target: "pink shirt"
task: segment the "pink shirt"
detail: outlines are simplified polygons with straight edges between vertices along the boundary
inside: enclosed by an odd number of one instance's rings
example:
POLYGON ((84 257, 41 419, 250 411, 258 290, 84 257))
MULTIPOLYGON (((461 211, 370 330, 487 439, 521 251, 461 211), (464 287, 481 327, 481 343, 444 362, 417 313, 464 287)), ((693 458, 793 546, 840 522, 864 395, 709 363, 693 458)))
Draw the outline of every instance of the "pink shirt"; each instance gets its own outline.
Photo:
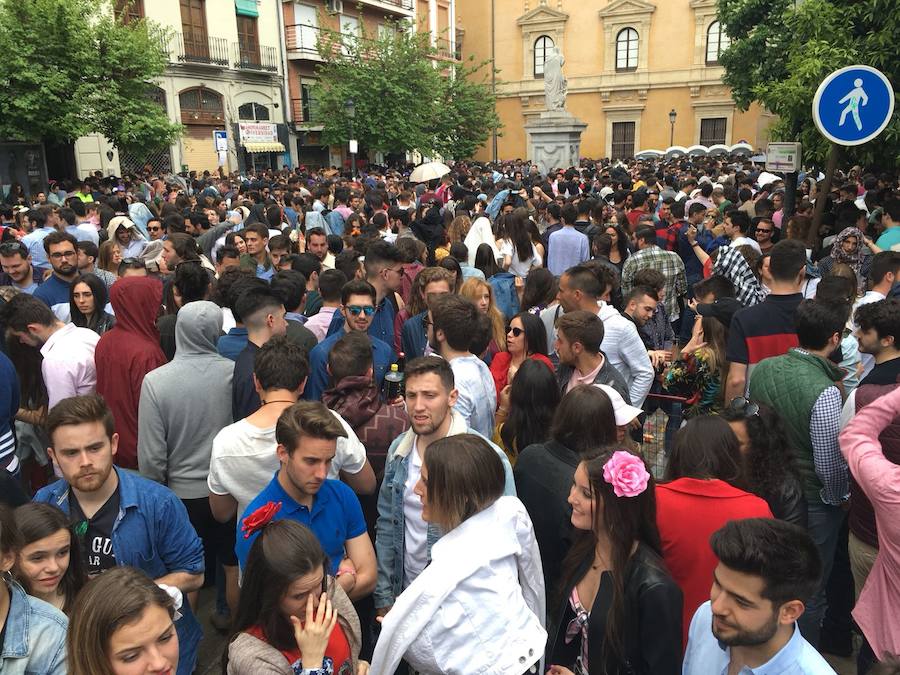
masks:
POLYGON ((52 408, 56 403, 65 398, 95 392, 96 378, 94 355, 95 348, 100 336, 90 329, 78 327, 70 323, 53 333, 40 350, 43 357, 42 373, 49 397, 48 408, 52 408))
POLYGON ((566 392, 579 385, 584 384, 592 384, 603 366, 606 358, 601 358, 600 364, 593 370, 586 374, 582 375, 577 369, 573 369, 572 375, 570 377, 569 382, 566 388, 566 392))
POLYGON ((333 318, 333 313, 339 308, 335 307, 329 307, 323 306, 317 313, 308 319, 304 326, 312 332, 320 343, 326 337, 327 331, 333 318))
POLYGON ((900 387, 860 410, 840 434, 840 446, 852 474, 871 503, 876 516, 879 550, 873 566, 853 611, 853 616, 876 655, 880 656, 887 652, 900 653, 900 622, 897 618, 897 608, 900 604, 900 466, 884 458, 878 436, 900 412, 900 387))

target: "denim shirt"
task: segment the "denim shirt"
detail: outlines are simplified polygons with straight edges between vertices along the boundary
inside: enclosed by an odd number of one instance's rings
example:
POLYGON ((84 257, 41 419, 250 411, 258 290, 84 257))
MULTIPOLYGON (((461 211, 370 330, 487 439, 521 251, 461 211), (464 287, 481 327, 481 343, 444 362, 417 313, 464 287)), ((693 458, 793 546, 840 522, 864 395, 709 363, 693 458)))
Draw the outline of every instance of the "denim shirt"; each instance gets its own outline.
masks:
MULTIPOLYGON (((394 440, 389 449, 384 477, 377 501, 378 512, 377 533, 375 545, 378 573, 374 594, 375 608, 391 607, 404 588, 404 578, 405 517, 403 507, 404 490, 408 475, 410 454, 414 451, 416 434, 411 429, 394 440)), ((502 459, 506 478, 504 492, 505 496, 516 496, 515 486, 510 463, 503 451, 489 440, 485 439, 502 459)), ((427 558, 431 560, 431 548, 443 534, 434 524, 428 523, 426 532, 427 558)), ((460 433, 479 434, 466 426, 459 412, 451 412, 454 418, 449 435, 460 433)))
POLYGON ((68 620, 62 612, 45 602, 27 595, 21 586, 14 581, 7 584, 10 595, 10 606, 5 625, 5 638, 0 648, 0 674, 5 675, 65 675, 67 671, 66 660, 66 639, 68 620))
MULTIPOLYGON (((111 536, 114 555, 118 565, 127 565, 140 569, 154 580, 176 571, 202 575, 204 571, 204 553, 201 541, 189 520, 186 509, 179 498, 167 487, 114 466, 119 480, 120 505, 111 536)), ((182 617, 176 623, 180 646, 180 656, 177 675, 191 675, 196 662, 198 645, 202 637, 202 629, 186 601, 180 610, 182 617)), ((39 490, 33 501, 53 504, 66 513, 70 513, 69 486, 63 479, 39 490)))

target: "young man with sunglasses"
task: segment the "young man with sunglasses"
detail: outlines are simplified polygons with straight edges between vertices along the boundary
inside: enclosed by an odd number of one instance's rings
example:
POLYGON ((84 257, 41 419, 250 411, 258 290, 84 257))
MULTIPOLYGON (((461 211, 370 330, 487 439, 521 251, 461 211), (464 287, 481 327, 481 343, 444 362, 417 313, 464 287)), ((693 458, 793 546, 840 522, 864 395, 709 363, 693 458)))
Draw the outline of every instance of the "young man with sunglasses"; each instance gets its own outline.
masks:
POLYGON ((32 259, 25 245, 17 241, 10 241, 0 244, 0 280, 0 286, 11 286, 22 292, 30 295, 34 293, 43 281, 43 273, 32 264, 32 259))
POLYGON ((773 238, 775 227, 774 222, 766 217, 758 221, 756 225, 754 235, 756 242, 759 246, 762 254, 764 255, 770 252, 774 246, 773 238))
POLYGON ((307 400, 318 401, 329 386, 329 376, 327 370, 328 356, 334 344, 346 333, 357 331, 368 334, 372 346, 374 374, 377 386, 381 386, 385 373, 396 360, 396 356, 391 345, 372 335, 370 329, 376 313, 377 291, 369 282, 362 280, 352 280, 343 287, 341 295, 341 309, 335 315, 332 325, 340 318, 340 322, 337 328, 314 348, 309 353, 310 375, 302 397, 307 400))

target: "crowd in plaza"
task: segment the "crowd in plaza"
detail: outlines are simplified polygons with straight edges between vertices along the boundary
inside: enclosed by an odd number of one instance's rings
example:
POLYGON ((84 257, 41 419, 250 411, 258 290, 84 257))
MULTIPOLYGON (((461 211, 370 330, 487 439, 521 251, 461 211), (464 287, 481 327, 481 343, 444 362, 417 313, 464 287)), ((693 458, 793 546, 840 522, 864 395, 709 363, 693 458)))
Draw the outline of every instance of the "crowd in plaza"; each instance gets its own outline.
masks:
POLYGON ((900 673, 900 304, 900 189, 895 176, 847 167, 825 192, 818 176, 801 174, 794 201, 784 180, 737 156, 592 162, 542 173, 532 162, 459 163, 433 181, 411 181, 408 168, 371 168, 360 175, 302 168, 241 175, 90 177, 32 195, 12 185, 0 208, 0 672, 87 675, 195 672, 203 634, 227 635, 219 669, 228 675, 377 675, 443 673, 658 675, 835 673, 822 654, 855 658, 858 675, 900 673), (206 626, 197 613, 201 601, 216 604, 206 626))

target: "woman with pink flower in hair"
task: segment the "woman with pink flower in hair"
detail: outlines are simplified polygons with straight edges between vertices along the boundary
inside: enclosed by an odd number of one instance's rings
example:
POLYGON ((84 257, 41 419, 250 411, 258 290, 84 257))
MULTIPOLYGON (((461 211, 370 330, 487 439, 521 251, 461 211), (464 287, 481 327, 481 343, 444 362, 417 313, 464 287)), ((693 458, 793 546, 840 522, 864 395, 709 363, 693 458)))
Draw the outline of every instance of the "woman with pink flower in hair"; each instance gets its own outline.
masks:
POLYGON ((578 465, 568 499, 572 509, 571 522, 579 533, 563 564, 562 584, 552 619, 555 627, 547 657, 551 675, 678 675, 681 671, 682 645, 682 594, 663 564, 655 514, 654 481, 641 457, 615 446, 597 451, 578 465))

